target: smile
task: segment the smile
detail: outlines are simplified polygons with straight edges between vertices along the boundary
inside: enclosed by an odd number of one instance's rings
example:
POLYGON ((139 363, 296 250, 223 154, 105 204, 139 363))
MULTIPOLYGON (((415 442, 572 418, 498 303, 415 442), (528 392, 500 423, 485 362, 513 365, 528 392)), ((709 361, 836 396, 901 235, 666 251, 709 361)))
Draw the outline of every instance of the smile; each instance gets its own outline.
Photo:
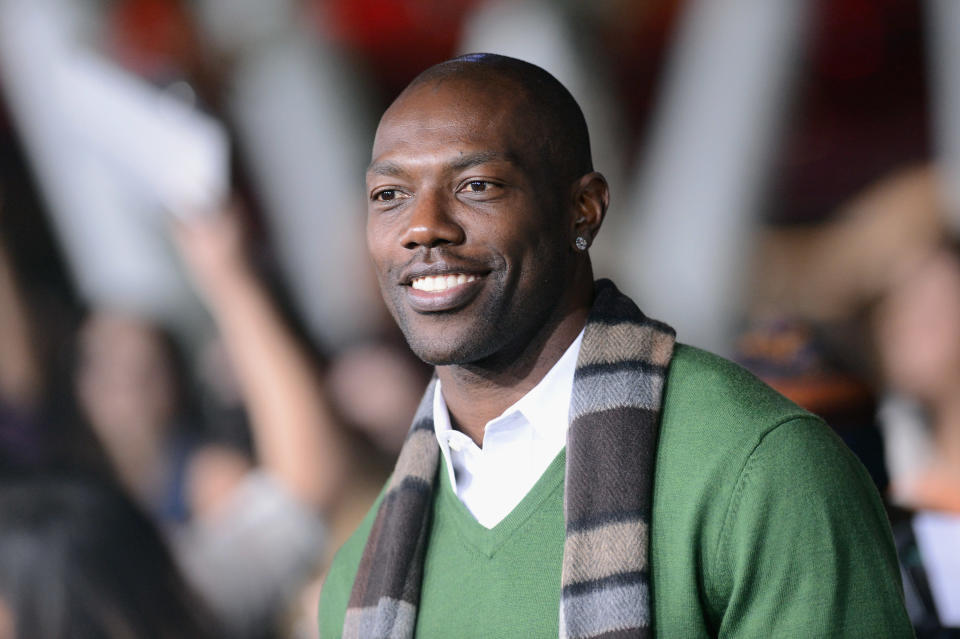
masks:
POLYGON ((408 302, 415 311, 423 313, 431 313, 455 311, 469 304, 479 293, 483 287, 484 276, 480 274, 452 273, 444 273, 435 275, 426 275, 413 278, 406 288, 408 302))
POLYGON ((454 288, 479 279, 476 275, 469 274, 459 274, 433 275, 416 278, 411 282, 412 288, 420 291, 431 292, 439 292, 454 288))

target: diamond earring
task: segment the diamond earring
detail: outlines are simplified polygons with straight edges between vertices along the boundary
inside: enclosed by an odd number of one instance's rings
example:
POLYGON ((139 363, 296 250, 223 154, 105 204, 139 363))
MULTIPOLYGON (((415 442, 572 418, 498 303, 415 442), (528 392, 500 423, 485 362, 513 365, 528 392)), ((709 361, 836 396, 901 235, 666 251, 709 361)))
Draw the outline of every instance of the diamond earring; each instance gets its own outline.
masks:
POLYGON ((586 239, 582 236, 578 236, 575 241, 576 248, 580 251, 584 251, 588 248, 588 243, 586 239))

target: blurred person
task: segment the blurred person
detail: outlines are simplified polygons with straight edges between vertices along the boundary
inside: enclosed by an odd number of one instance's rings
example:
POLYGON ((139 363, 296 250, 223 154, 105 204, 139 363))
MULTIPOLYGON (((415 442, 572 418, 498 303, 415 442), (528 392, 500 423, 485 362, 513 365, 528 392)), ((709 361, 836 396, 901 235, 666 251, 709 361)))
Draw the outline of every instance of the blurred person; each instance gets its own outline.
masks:
POLYGON ((571 94, 543 69, 515 59, 489 54, 472 54, 429 68, 408 86, 381 118, 367 174, 367 239, 384 298, 415 354, 436 367, 392 475, 374 508, 334 560, 321 594, 319 617, 321 637, 504 636, 620 637, 673 636, 910 636, 888 525, 875 490, 861 465, 825 425, 732 363, 676 341, 671 327, 646 317, 606 279, 594 283, 589 251, 610 201, 606 180, 592 168, 586 122, 571 94))
MULTIPOLYGON (((259 465, 273 474, 298 501, 321 513, 333 527, 334 536, 349 534, 357 520, 343 513, 353 511, 365 492, 372 499, 386 473, 377 454, 356 431, 346 425, 319 368, 282 315, 249 256, 245 229, 235 204, 217 211, 199 214, 176 225, 174 234, 184 262, 215 321, 250 418, 259 465)), ((342 373, 335 388, 345 397, 350 391, 342 373)), ((373 404, 347 409, 347 414, 373 410, 373 404)), ((363 373, 363 364, 357 360, 358 372, 363 373)), ((355 379, 351 371, 344 371, 348 377, 355 379)), ((361 417, 358 422, 372 421, 361 417)))
POLYGON ((185 481, 189 456, 196 442, 195 424, 189 424, 183 408, 186 403, 186 373, 172 339, 151 322, 125 313, 103 309, 92 311, 80 328, 77 339, 77 358, 75 376, 76 393, 81 410, 108 456, 119 480, 158 522, 171 526, 185 522, 189 516, 185 481))
MULTIPOLYGON (((236 447, 208 440, 186 410, 187 373, 171 339, 148 321, 102 310, 92 314, 80 331, 76 385, 79 402, 122 484, 164 529, 189 580, 205 597, 232 637, 270 637, 279 615, 299 583, 309 576, 322 551, 323 528, 311 504, 303 505, 290 485, 285 469, 298 461, 267 457, 261 467, 236 447)), ((271 437, 261 446, 270 454, 271 437)), ((283 437, 283 428, 277 428, 271 435, 283 437)))
POLYGON ((960 568, 949 560, 960 530, 960 488, 956 404, 960 391, 960 272, 955 244, 946 240, 948 226, 937 188, 938 170, 933 166, 920 166, 894 172, 851 198, 831 221, 812 227, 773 230, 764 237, 758 261, 753 313, 769 312, 773 307, 811 319, 846 334, 845 346, 860 362, 860 369, 869 376, 880 399, 877 420, 882 432, 889 486, 886 494, 904 583, 908 613, 919 638, 953 636, 949 627, 960 627, 960 568))
MULTIPOLYGON (((334 552, 353 531, 377 495, 408 421, 416 407, 417 383, 424 376, 388 342, 343 348, 324 373, 285 319, 251 258, 246 230, 236 202, 219 210, 185 215, 174 227, 175 240, 188 270, 212 314, 239 391, 250 418, 258 466, 253 474, 267 480, 275 489, 251 500, 232 498, 228 517, 218 516, 236 528, 236 522, 246 520, 250 534, 239 536, 256 545, 258 559, 236 567, 236 557, 253 554, 238 541, 226 545, 210 536, 222 564, 230 567, 221 573, 222 586, 210 589, 228 594, 245 584, 274 594, 278 610, 292 601, 299 586, 325 568, 334 552), (313 562, 291 551, 291 541, 267 532, 278 527, 284 509, 288 523, 300 521, 295 512, 317 514, 324 524, 324 536, 313 540, 313 562), (255 511, 272 508, 272 518, 256 518, 255 511), (369 388, 377 388, 380 398, 370 398, 369 388), (262 533, 257 536, 254 521, 259 521, 262 533), (278 503, 288 505, 276 513, 278 503)), ((239 608, 242 597, 221 597, 223 611, 239 608)), ((216 581, 211 570, 189 570, 200 578, 216 581)), ((243 615, 239 609, 231 617, 243 615)))
POLYGON ((430 377, 429 371, 420 360, 413 361, 409 349, 385 338, 345 348, 332 359, 326 378, 330 388, 330 393, 344 419, 365 434, 378 449, 394 459, 400 450, 408 428, 410 417, 415 413, 423 387, 430 377), (369 388, 378 388, 378 393, 371 397, 369 388))
POLYGON ((752 315, 762 315, 777 312, 795 315, 822 323, 832 323, 862 319, 863 312, 888 289, 905 267, 929 252, 945 236, 946 222, 941 212, 937 188, 938 172, 935 166, 923 165, 902 168, 885 175, 845 200, 827 221, 815 225, 773 226, 765 229, 759 237, 750 286, 752 315))
POLYGON ((891 483, 890 499, 905 511, 894 510, 894 532, 901 558, 909 612, 919 638, 960 636, 960 559, 956 555, 956 541, 960 531, 960 253, 955 243, 946 242, 904 268, 876 307, 872 318, 884 381, 895 400, 889 402, 881 413, 887 432, 895 435, 899 429, 911 428, 924 444, 891 483))
POLYGON ((897 477, 892 488, 894 501, 913 508, 947 511, 960 514, 960 255, 955 248, 943 246, 903 270, 877 307, 873 320, 884 379, 891 391, 918 401, 927 424, 931 443, 928 460, 910 476, 897 477))
POLYGON ((120 489, 79 477, 37 477, 28 479, 7 479, 0 484, 0 636, 4 639, 215 639, 223 636, 178 571, 174 561, 156 528, 120 489))

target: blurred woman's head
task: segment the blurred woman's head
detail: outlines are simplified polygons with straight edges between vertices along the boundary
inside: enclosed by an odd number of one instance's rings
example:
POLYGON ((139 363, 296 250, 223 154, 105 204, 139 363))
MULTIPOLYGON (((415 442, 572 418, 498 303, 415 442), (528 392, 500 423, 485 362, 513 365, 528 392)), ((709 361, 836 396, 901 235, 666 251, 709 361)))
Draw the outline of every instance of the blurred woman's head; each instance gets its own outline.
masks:
POLYGON ((938 249, 906 270, 904 275, 891 288, 880 305, 876 317, 876 328, 880 358, 886 383, 894 389, 925 402, 935 402, 957 392, 960 384, 960 254, 950 245, 938 249))
MULTIPOLYGON (((6 481, 0 485, 0 608, 5 608, 15 639, 193 639, 215 637, 201 605, 180 576, 157 530, 120 490, 84 479, 37 478, 6 481)), ((0 638, 4 639, 2 617, 0 613, 0 638)))
POLYGON ((157 327, 141 319, 109 311, 96 311, 88 317, 81 328, 78 338, 78 358, 76 374, 76 391, 82 411, 101 439, 127 438, 135 436, 136 431, 157 431, 166 427, 175 414, 179 397, 176 364, 172 343, 157 327))
POLYGON ((176 461, 169 458, 190 421, 186 370, 173 339, 158 326, 142 318, 107 310, 97 310, 88 316, 78 331, 74 372, 75 393, 83 419, 106 454, 113 471, 127 490, 142 504, 164 516, 164 511, 180 499, 170 490, 176 490, 176 461))

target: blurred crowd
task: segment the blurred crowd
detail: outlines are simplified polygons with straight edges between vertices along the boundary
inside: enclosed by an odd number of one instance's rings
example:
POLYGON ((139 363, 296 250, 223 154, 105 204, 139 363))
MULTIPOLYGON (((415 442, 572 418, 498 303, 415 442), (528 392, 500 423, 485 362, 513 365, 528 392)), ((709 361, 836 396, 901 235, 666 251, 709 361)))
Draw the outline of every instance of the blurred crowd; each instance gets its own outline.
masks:
POLYGON ((610 180, 614 201, 593 253, 601 276, 611 277, 649 313, 677 325, 680 340, 725 354, 828 422, 861 459, 888 503, 911 618, 920 638, 960 634, 960 264, 960 4, 950 0, 605 0, 597 2, 503 0, 0 0, 0 639, 220 637, 266 639, 315 637, 317 595, 327 561, 364 516, 391 468, 431 370, 412 356, 382 305, 366 260, 362 177, 378 115, 418 71, 461 52, 490 51, 532 60, 558 77, 579 100, 590 124, 595 164, 610 180))

